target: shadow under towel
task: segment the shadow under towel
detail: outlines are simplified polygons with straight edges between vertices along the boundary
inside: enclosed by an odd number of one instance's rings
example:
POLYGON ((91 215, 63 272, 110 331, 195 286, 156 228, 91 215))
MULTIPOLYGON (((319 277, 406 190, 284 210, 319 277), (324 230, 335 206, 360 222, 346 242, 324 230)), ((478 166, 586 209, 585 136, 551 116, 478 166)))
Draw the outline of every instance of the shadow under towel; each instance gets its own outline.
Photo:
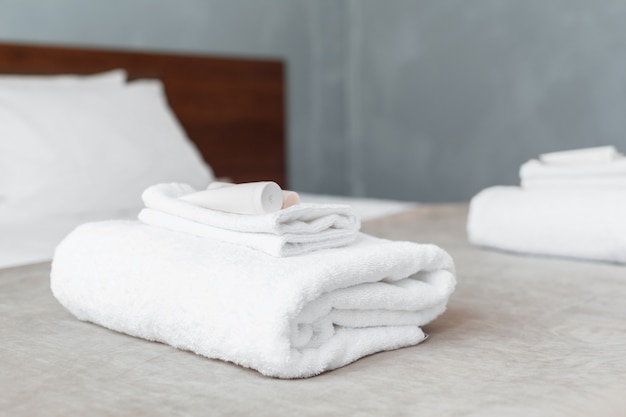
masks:
POLYGON ((455 286, 454 265, 450 255, 436 246, 384 240, 361 234, 353 244, 340 248, 323 250, 300 256, 277 258, 248 248, 129 221, 111 221, 86 224, 73 231, 57 248, 52 266, 51 285, 55 298, 78 318, 130 335, 161 342, 211 358, 221 359, 257 370, 265 375, 283 378, 308 377, 343 366, 369 354, 417 344, 426 338, 420 327, 442 313, 455 286))

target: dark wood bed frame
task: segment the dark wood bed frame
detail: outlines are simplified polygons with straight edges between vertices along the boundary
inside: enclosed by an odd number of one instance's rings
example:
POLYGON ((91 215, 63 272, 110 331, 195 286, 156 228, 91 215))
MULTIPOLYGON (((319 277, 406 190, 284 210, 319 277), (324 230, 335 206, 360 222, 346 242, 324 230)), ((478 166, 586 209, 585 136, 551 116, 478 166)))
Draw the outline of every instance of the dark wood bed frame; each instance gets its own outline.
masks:
POLYGON ((188 134, 218 177, 228 177, 237 182, 272 180, 286 187, 285 157, 284 64, 277 60, 247 59, 168 53, 160 53, 82 48, 0 43, 0 73, 15 74, 46 75, 66 73, 79 74, 89 74, 123 67, 128 72, 130 80, 141 78, 160 78, 164 84, 170 105, 188 134))

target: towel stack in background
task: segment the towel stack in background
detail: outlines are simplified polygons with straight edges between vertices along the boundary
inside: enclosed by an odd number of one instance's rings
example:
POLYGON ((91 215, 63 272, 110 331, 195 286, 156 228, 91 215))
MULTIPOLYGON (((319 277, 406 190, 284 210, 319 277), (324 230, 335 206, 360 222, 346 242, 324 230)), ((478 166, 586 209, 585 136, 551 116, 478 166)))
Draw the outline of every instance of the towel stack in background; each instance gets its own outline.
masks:
POLYGON ((521 187, 502 186, 489 188, 480 192, 471 200, 467 229, 469 239, 473 244, 522 253, 565 257, 621 263, 626 263, 626 173, 626 158, 613 147, 599 147, 546 154, 524 163, 520 169, 521 187))
POLYGON ((525 189, 600 189, 626 188, 626 158, 612 146, 602 147, 551 153, 540 156, 539 160, 530 160, 522 165, 520 171, 521 186, 525 189))
POLYGON ((428 336, 420 328, 443 312, 456 283, 453 261, 447 253, 436 246, 379 239, 359 232, 360 222, 350 207, 335 205, 296 205, 272 213, 249 215, 220 212, 191 204, 185 199, 196 190, 184 184, 163 184, 148 188, 142 196, 147 207, 140 214, 141 221, 113 221, 85 224, 73 231, 57 248, 52 266, 51 285, 55 297, 78 318, 138 337, 161 342, 211 358, 221 359, 255 369, 266 375, 284 378, 308 377, 343 366, 372 353, 418 344, 428 336))

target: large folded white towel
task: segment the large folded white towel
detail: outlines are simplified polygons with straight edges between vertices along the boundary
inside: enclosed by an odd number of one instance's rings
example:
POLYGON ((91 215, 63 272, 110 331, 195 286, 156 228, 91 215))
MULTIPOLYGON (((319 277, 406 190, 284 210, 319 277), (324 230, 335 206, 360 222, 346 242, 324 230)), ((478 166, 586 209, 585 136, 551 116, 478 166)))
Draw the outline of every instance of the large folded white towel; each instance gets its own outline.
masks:
POLYGON ((454 264, 449 255, 436 246, 384 240, 361 234, 353 244, 341 248, 319 251, 296 257, 276 258, 248 248, 167 230, 137 222, 110 221, 82 225, 70 234, 56 249, 51 272, 51 288, 56 298, 79 319, 96 323, 108 328, 146 339, 161 342, 211 358, 221 359, 255 369, 266 375, 284 378, 308 377, 343 366, 372 353, 418 344, 426 337, 420 328, 443 312, 455 285, 454 264))
POLYGON ((317 250, 342 246, 354 241, 360 228, 360 220, 356 211, 349 206, 336 204, 300 204, 272 213, 257 215, 249 215, 223 212, 204 208, 179 199, 179 197, 195 192, 193 188, 185 184, 172 183, 152 186, 144 191, 142 198, 146 207, 139 215, 139 219, 148 224, 250 247, 274 256, 288 256, 299 255, 317 250))
POLYGON ((537 254, 622 263, 626 262, 626 192, 611 190, 550 189, 542 190, 524 190, 518 187, 507 187, 501 186, 484 189, 471 200, 467 226, 468 237, 473 244, 505 250, 530 254, 537 254))

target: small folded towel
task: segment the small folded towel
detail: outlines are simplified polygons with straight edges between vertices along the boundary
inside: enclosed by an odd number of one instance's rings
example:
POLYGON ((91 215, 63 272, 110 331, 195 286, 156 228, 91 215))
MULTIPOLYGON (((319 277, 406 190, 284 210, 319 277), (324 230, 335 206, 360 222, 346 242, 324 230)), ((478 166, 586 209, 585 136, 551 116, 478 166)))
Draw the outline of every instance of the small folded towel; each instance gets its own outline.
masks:
POLYGON ((621 263, 626 263, 626 193, 613 190, 592 190, 566 189, 524 190, 518 187, 509 187, 499 186, 483 190, 471 200, 467 226, 469 241, 476 245, 529 254, 536 254, 621 263))
POLYGON ((193 188, 185 184, 171 183, 152 186, 145 190, 142 196, 146 208, 140 212, 139 219, 147 224, 245 246, 279 257, 299 255, 317 250, 343 246, 354 241, 360 228, 360 220, 356 211, 349 206, 336 204, 298 204, 273 213, 257 215, 246 215, 222 212, 203 208, 179 199, 179 197, 195 192, 193 188))
POLYGON ((526 189, 545 188, 571 187, 588 188, 605 188, 612 187, 623 188, 626 182, 626 158, 617 153, 613 158, 602 161, 590 161, 578 163, 547 163, 534 159, 528 161, 520 167, 521 186, 526 189))
POLYGON ((597 163, 607 162, 624 157, 614 146, 603 146, 598 147, 586 148, 570 150, 541 154, 539 157, 540 161, 546 164, 561 165, 597 163))
POLYGON ((137 222, 110 221, 82 225, 72 232, 56 249, 51 272, 51 288, 56 298, 79 319, 92 322, 114 330, 255 369, 265 375, 286 378, 308 377, 343 366, 372 353, 418 344, 426 337, 420 328, 443 312, 455 285, 454 264, 449 255, 436 246, 384 240, 361 234, 352 245, 332 250, 315 252, 298 257, 276 258, 248 248, 167 230, 137 222))
POLYGON ((530 160, 523 164, 520 169, 520 176, 522 180, 559 179, 573 179, 586 178, 609 177, 626 177, 626 157, 609 162, 579 165, 555 165, 545 164, 537 160, 530 160))

